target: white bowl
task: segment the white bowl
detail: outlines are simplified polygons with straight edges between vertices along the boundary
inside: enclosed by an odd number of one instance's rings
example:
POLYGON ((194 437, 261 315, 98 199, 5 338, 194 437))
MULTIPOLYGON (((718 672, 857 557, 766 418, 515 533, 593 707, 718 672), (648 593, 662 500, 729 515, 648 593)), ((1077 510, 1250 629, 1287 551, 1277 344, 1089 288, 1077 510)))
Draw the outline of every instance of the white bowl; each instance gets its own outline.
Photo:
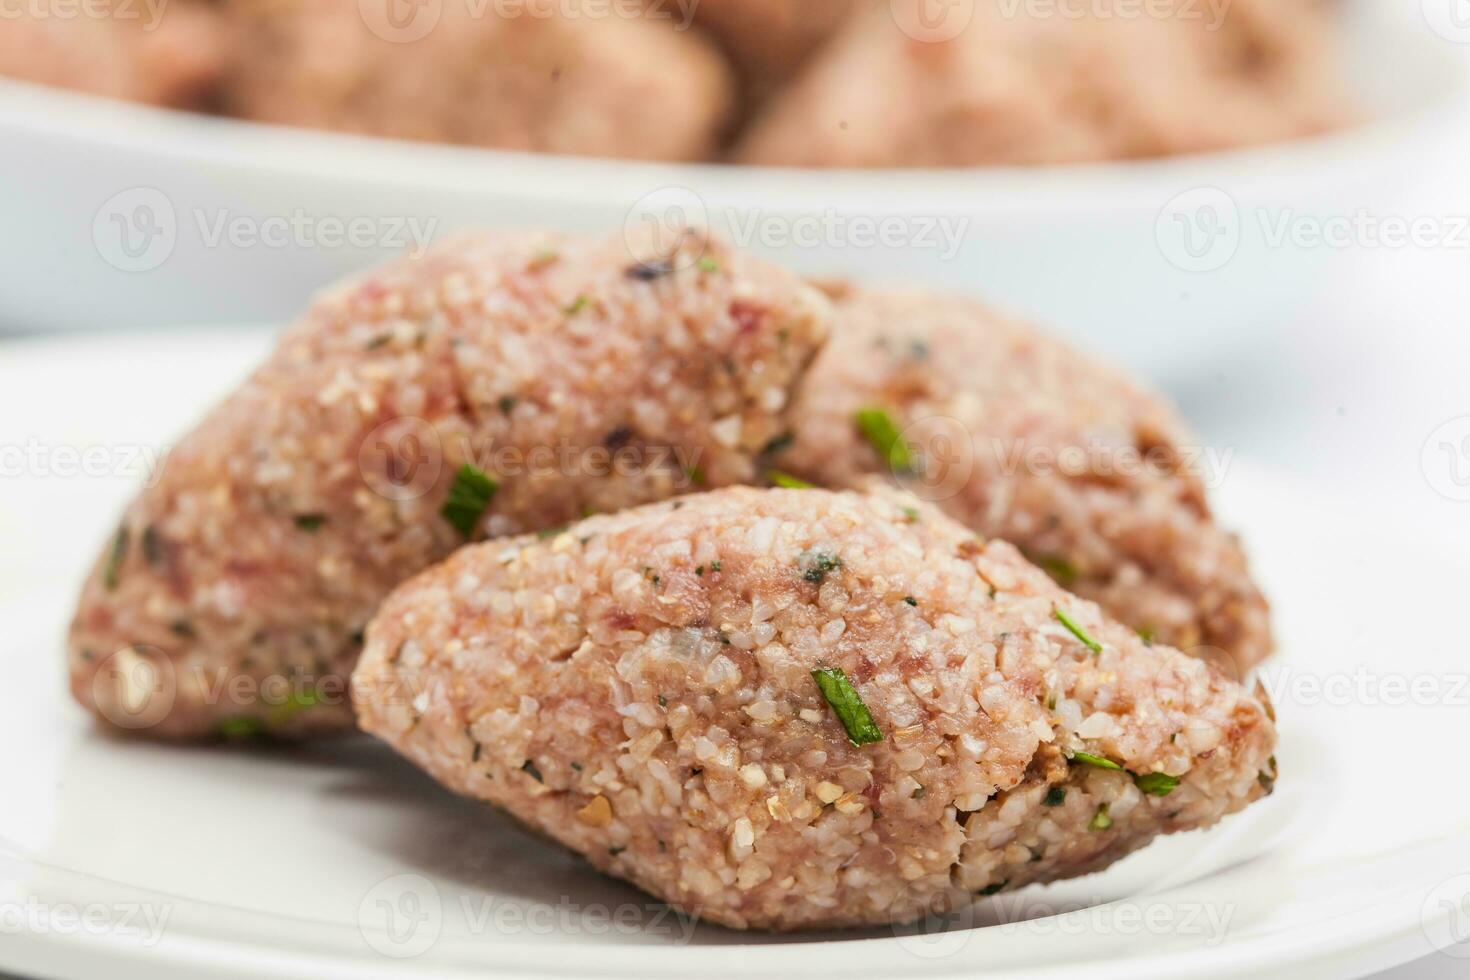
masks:
POLYGON ((1249 150, 1146 162, 1025 169, 859 172, 642 164, 424 145, 271 127, 146 108, 13 82, 0 82, 0 270, 0 328, 38 330, 287 319, 323 284, 413 245, 408 220, 438 236, 464 225, 545 226, 592 230, 682 215, 694 217, 806 272, 919 283, 982 294, 1035 317, 1147 373, 1176 375, 1257 335, 1334 281, 1330 249, 1273 244, 1270 233, 1279 217, 1397 215, 1398 192, 1443 155, 1445 142, 1464 130, 1470 34, 1432 11, 1455 0, 1406 5, 1362 0, 1348 5, 1350 72, 1372 122, 1321 138, 1249 150), (356 245, 322 242, 335 223, 353 218, 364 238, 356 245), (229 238, 230 221, 248 235, 280 235, 271 245, 229 238), (866 242, 863 233, 883 229, 894 236, 887 244, 866 242), (946 247, 942 227, 960 239, 946 247))

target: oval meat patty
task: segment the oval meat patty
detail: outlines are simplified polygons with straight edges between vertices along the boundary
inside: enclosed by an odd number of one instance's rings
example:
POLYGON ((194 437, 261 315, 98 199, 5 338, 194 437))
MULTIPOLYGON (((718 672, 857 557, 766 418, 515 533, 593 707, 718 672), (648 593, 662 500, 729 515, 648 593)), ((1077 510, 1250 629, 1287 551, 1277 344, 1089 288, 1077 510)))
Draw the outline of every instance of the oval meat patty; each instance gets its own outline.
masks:
POLYGON ((1251 578, 1239 541, 1211 521, 1203 478, 1224 476, 1161 399, 1053 338, 969 299, 912 291, 837 291, 840 324, 803 384, 794 430, 774 462, 781 470, 830 488, 852 488, 878 473, 895 478, 976 532, 1010 541, 1071 591, 1099 602, 1109 613, 1144 634, 1222 663, 1239 676, 1272 652, 1268 605, 1251 578), (898 437, 903 458, 891 459, 888 437, 898 437))
POLYGON ((703 159, 716 151, 735 100, 732 71, 712 44, 693 32, 677 30, 667 22, 622 15, 593 0, 584 11, 564 0, 543 0, 477 5, 470 0, 395 6, 396 0, 229 0, 239 32, 239 53, 224 92, 230 113, 262 121, 399 138, 551 153, 657 160, 703 159), (405 22, 387 19, 411 11, 405 22))
POLYGON ((395 590, 374 619, 352 689, 361 724, 456 792, 496 803, 592 862, 695 914, 730 926, 781 929, 901 922, 996 891, 1097 870, 1162 834, 1207 826, 1268 793, 1275 775, 1270 708, 1209 665, 1141 638, 1059 588, 1006 543, 989 543, 908 495, 730 488, 582 521, 553 538, 526 536, 469 547, 395 590))
POLYGON ((1048 5, 1037 12, 1000 2, 936 5, 930 0, 893 0, 872 6, 846 24, 743 132, 734 155, 744 163, 808 167, 946 167, 1045 164, 1148 157, 1206 151, 1296 138, 1336 127, 1349 118, 1347 89, 1338 73, 1330 5, 1262 0, 1209 4, 1178 0, 1142 6, 1128 2, 1048 5))
POLYGON ((188 0, 149 3, 94 0, 85 5, 53 4, 15 4, 14 13, 0 16, 0 75, 121 99, 185 109, 203 108, 210 103, 227 64, 229 39, 222 17, 211 4, 188 0))
POLYGON ((608 238, 535 234, 465 236, 324 294, 287 332, 266 364, 171 451, 160 478, 131 504, 84 588, 69 640, 72 689, 80 701, 114 724, 166 736, 249 733, 261 727, 285 735, 351 726, 344 687, 370 614, 391 588, 471 538, 531 531, 697 488, 753 480, 760 449, 787 425, 789 393, 828 331, 828 299, 789 274, 691 234, 674 251, 608 238))

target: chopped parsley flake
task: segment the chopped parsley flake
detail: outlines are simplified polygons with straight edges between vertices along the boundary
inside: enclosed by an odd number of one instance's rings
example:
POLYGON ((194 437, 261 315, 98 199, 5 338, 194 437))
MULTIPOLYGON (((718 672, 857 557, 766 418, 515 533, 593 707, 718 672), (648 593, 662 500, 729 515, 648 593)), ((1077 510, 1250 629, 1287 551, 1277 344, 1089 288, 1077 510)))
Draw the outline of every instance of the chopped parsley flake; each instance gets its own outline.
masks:
POLYGON ((920 786, 911 794, 911 798, 916 800, 921 799, 926 795, 927 790, 925 786, 920 786))
POLYGON ((447 499, 441 511, 442 516, 466 538, 472 537, 476 527, 499 487, 485 472, 466 462, 457 471, 447 499))
POLYGON ((699 269, 703 272, 711 274, 716 273, 720 271, 720 266, 718 261, 712 257, 708 256, 704 256, 699 259, 697 264, 699 269))
POLYGON ((803 578, 807 581, 813 583, 821 583, 828 573, 842 567, 842 559, 826 551, 815 550, 802 553, 799 557, 799 562, 803 570, 803 578))
POLYGON ((912 596, 906 596, 903 600, 904 602, 913 607, 917 607, 918 603, 916 598, 912 596))
POLYGON ((539 540, 545 540, 552 539, 557 537, 566 531, 566 524, 544 529, 536 532, 536 535, 539 540))
POLYGON ((795 439, 794 432, 787 430, 766 443, 762 450, 762 454, 767 455, 774 455, 782 451, 792 445, 795 439))
POLYGON ((1061 805, 1065 802, 1067 791, 1065 787, 1059 786, 1052 786, 1048 790, 1042 802, 1045 807, 1056 807, 1061 805))
POLYGON ((722 569, 722 562, 718 560, 711 562, 710 567, 710 572, 720 572, 722 569))
POLYGON ((629 278, 643 282, 650 282, 671 274, 674 270, 674 265, 671 258, 666 257, 650 262, 638 262, 626 269, 626 274, 629 278))
POLYGON ((1136 631, 1138 635, 1147 646, 1152 646, 1156 638, 1156 631, 1149 627, 1139 627, 1136 631))
POLYGON ((706 472, 700 465, 693 465, 686 468, 684 472, 687 479, 694 484, 698 486, 706 486, 708 481, 706 472))
POLYGON ((115 590, 119 582, 120 572, 128 550, 130 534, 129 530, 125 524, 117 529, 104 571, 103 578, 104 587, 109 591, 115 590))
POLYGON ((860 431, 877 453, 885 460, 894 472, 909 472, 912 468, 912 460, 907 443, 903 439, 897 426, 886 410, 877 407, 859 410, 854 418, 860 431))
POLYGON ((1107 758, 1084 752, 1075 752, 1071 760, 1106 770, 1123 771, 1123 766, 1107 758))
POLYGON ((920 516, 918 509, 913 507, 905 506, 900 509, 910 523, 917 522, 920 516))
POLYGON ((590 300, 584 295, 580 295, 570 304, 564 308, 564 312, 568 315, 574 315, 582 311, 590 304, 590 300))
POLYGON ((874 721, 867 707, 840 668, 824 668, 812 671, 812 676, 823 696, 846 730, 850 742, 856 747, 883 741, 884 735, 874 721))
POLYGON ((1180 778, 1160 772, 1153 772, 1137 776, 1134 781, 1140 791, 1146 794, 1161 797, 1169 795, 1180 784, 1180 778))
POLYGON ((1006 887, 1009 881, 1001 881, 987 886, 979 890, 976 894, 981 897, 986 897, 994 895, 998 893, 1006 887))
POLYGON ((1100 805, 1089 823, 1089 829, 1095 831, 1102 831, 1110 829, 1113 825, 1113 821, 1109 814, 1109 806, 1106 802, 1100 805))
POLYGON ((776 470, 770 470, 767 474, 769 480, 775 487, 791 489, 813 489, 815 484, 776 470))
POLYGON ((296 527, 304 532, 312 533, 320 529, 326 522, 327 518, 325 514, 316 513, 296 514, 293 520, 296 527))
POLYGON ((142 552, 145 560, 150 567, 158 567, 163 563, 165 556, 164 544, 158 532, 151 524, 144 528, 141 538, 142 552))
POLYGON ((499 397, 498 406, 502 414, 509 415, 517 403, 518 399, 514 396, 508 395, 499 397))
POLYGON ((293 690, 286 700, 272 709, 268 719, 268 727, 277 728, 285 725, 298 715, 319 703, 319 695, 315 689, 308 688, 300 690, 293 690))
POLYGON ((1049 577, 1062 586, 1069 587, 1075 584, 1079 577, 1078 569, 1065 557, 1050 555, 1038 556, 1035 562, 1049 577))
POLYGON ((533 761, 528 759, 522 765, 521 770, 529 775, 539 783, 544 783, 544 779, 542 774, 533 761))
POLYGON ((1100 653, 1102 649, 1101 645, 1065 611, 1059 608, 1055 608, 1053 614, 1056 619, 1083 644, 1095 653, 1100 653))
POLYGON ((254 717, 243 717, 227 718, 220 723, 218 731, 224 738, 234 740, 255 738, 262 733, 262 726, 260 721, 254 717))

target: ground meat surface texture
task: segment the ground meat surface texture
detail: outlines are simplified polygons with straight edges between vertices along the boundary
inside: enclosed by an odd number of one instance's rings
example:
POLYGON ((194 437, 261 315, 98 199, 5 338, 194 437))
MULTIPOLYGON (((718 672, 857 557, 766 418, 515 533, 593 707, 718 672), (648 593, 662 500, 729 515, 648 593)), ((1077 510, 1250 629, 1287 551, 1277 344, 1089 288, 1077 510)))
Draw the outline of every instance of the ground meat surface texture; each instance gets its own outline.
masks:
POLYGON ((826 297, 794 276, 693 233, 667 243, 638 235, 586 237, 528 232, 466 235, 337 287, 320 297, 284 335, 264 366, 170 451, 161 475, 128 508, 84 588, 69 640, 72 689, 78 700, 112 723, 162 737, 265 731, 288 736, 351 726, 344 684, 361 646, 361 632, 381 599, 397 584, 469 540, 548 529, 592 512, 608 512, 696 489, 756 480, 764 447, 788 424, 791 393, 828 331, 831 308, 826 297))
POLYGON ((1165 401, 1072 347, 971 299, 918 291, 849 289, 832 286, 839 303, 838 327, 803 384, 794 425, 773 463, 780 470, 830 488, 851 488, 877 474, 906 487, 981 534, 1011 541, 1066 588, 1095 601, 1139 632, 1218 663, 1239 678, 1273 650, 1268 605, 1251 577, 1241 543, 1211 520, 1205 483, 1229 478, 1229 456, 1197 441, 1165 401), (893 460, 863 417, 889 421, 910 458, 893 460))
POLYGON ((729 488, 585 520, 552 537, 527 536, 471 546, 395 590, 373 622, 352 687, 361 724, 458 793, 493 802, 613 873, 696 915, 736 928, 791 929, 903 922, 998 891, 1098 870, 1162 834, 1205 827, 1268 793, 1275 777, 1270 706, 1203 662, 1143 639, 1057 586, 1006 543, 986 542, 914 497, 887 489, 865 493, 729 488))

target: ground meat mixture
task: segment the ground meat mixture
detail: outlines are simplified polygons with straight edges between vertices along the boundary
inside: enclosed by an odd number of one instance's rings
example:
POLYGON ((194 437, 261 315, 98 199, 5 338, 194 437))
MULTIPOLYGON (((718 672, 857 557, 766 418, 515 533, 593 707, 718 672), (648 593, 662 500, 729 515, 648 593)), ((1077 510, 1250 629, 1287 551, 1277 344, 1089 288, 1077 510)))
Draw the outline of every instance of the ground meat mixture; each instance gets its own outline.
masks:
POLYGON ((1203 662, 1143 639, 1057 586, 1008 544, 988 542, 908 494, 730 488, 582 521, 553 536, 526 536, 468 547, 394 591, 374 620, 352 688, 361 724, 455 791, 494 803, 614 873, 689 912, 735 928, 789 929, 902 922, 998 891, 1098 870, 1161 834, 1207 826, 1269 793, 1275 774, 1270 706, 1203 662))

